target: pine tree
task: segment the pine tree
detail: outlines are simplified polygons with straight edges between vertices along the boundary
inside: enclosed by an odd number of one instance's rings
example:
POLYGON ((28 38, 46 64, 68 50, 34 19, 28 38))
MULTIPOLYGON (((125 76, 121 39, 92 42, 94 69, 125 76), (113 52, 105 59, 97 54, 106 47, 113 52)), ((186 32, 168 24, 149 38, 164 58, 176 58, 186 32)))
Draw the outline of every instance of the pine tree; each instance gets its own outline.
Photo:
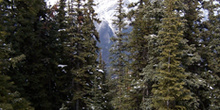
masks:
MULTIPOLYGON (((153 35, 157 35, 159 26, 160 19, 162 18, 163 14, 161 7, 161 1, 141 0, 137 3, 138 7, 137 9, 130 12, 131 18, 129 19, 135 18, 135 21, 132 21, 131 25, 133 28, 133 29, 130 35, 129 42, 129 46, 131 55, 130 56, 132 60, 132 65, 131 63, 132 70, 134 73, 133 77, 134 76, 139 76, 139 73, 141 73, 143 68, 147 65, 147 63, 148 55, 147 57, 148 52, 148 48, 146 44, 148 44, 148 40, 144 37, 146 36, 153 35)), ((131 4, 130 7, 134 7, 135 5, 136 4, 131 4)))
POLYGON ((116 8, 117 14, 114 16, 116 17, 114 21, 113 19, 113 24, 117 26, 116 28, 117 32, 116 33, 116 37, 113 37, 112 40, 115 43, 112 46, 111 50, 110 48, 111 56, 110 58, 111 60, 112 67, 115 71, 114 75, 115 74, 119 77, 125 74, 125 67, 127 62, 126 53, 126 44, 127 38, 126 33, 122 32, 127 28, 125 28, 126 24, 124 21, 124 20, 126 17, 126 15, 123 8, 123 0, 119 0, 117 10, 116 8))
POLYGON ((209 109, 211 109, 215 110, 220 109, 220 73, 219 66, 220 68, 220 62, 219 55, 220 50, 219 46, 220 40, 219 41, 220 33, 220 11, 219 13, 220 4, 219 6, 220 2, 218 1, 210 0, 210 7, 211 5, 209 12, 209 21, 211 25, 209 28, 209 31, 212 36, 210 36, 211 38, 211 40, 209 44, 208 45, 211 54, 209 54, 208 59, 209 59, 208 64, 209 62, 209 67, 211 70, 212 71, 208 71, 210 75, 209 75, 208 85, 209 89, 211 92, 210 94, 208 91, 210 102, 209 109), (216 4, 213 3, 216 2, 216 4), (213 6, 213 10, 212 8, 213 6))
POLYGON ((201 53, 205 50, 201 49, 201 39, 200 34, 201 34, 200 30, 202 29, 202 19, 201 15, 200 6, 203 2, 202 0, 185 0, 180 10, 184 11, 184 16, 181 17, 184 21, 184 31, 183 36, 187 41, 184 46, 183 49, 184 51, 182 56, 182 64, 185 70, 185 73, 191 76, 186 79, 185 80, 187 85, 185 86, 191 91, 190 95, 191 94, 193 98, 188 102, 191 104, 187 104, 187 109, 191 108, 196 109, 201 109, 202 105, 203 105, 203 101, 201 101, 204 94, 198 91, 204 89, 204 79, 202 76, 204 69, 205 71, 204 62, 200 59, 203 59, 204 54, 201 53))
POLYGON ((204 9, 207 9, 208 11, 208 20, 204 21, 202 25, 203 26, 202 33, 200 39, 200 46, 201 44, 200 51, 199 51, 201 55, 202 61, 200 65, 203 67, 203 71, 202 71, 201 75, 200 75, 204 82, 204 86, 198 90, 200 94, 199 94, 201 102, 200 103, 201 106, 200 107, 201 109, 206 108, 215 110, 219 109, 219 83, 219 57, 219 9, 219 1, 211 0, 208 1, 204 1, 203 4, 204 9), (206 52, 203 51, 205 50, 206 52))
POLYGON ((56 97, 59 101, 57 105, 61 106, 61 104, 67 106, 69 101, 71 101, 71 99, 73 95, 71 91, 72 81, 73 76, 70 69, 70 65, 65 51, 68 44, 68 39, 67 24, 68 26, 67 19, 67 10, 66 12, 67 5, 67 1, 65 0, 61 0, 58 2, 49 9, 50 19, 55 23, 57 23, 53 26, 56 27, 51 30, 51 35, 55 37, 57 42, 56 43, 57 52, 55 56, 56 62, 57 63, 59 68, 55 74, 54 72, 55 77, 54 82, 56 85, 56 97))
POLYGON ((71 91, 73 95, 72 103, 71 108, 75 110, 84 109, 90 109, 93 107, 100 107, 99 102, 96 103, 94 99, 98 97, 100 98, 96 93, 97 88, 98 84, 97 78, 102 74, 98 72, 97 71, 98 63, 97 61, 99 48, 96 45, 97 41, 99 41, 99 36, 94 25, 94 22, 99 20, 96 17, 96 13, 95 13, 93 8, 95 5, 93 1, 94 0, 85 1, 87 2, 83 2, 80 0, 76 0, 78 1, 70 1, 68 4, 67 23, 67 29, 66 27, 67 35, 66 40, 67 41, 63 42, 64 48, 64 53, 66 57, 67 71, 72 73, 72 82, 71 91))
POLYGON ((182 25, 183 25, 178 10, 177 11, 178 6, 177 4, 181 3, 181 1, 175 0, 166 0, 164 1, 165 9, 165 17, 163 18, 161 31, 159 33, 159 48, 161 52, 159 58, 160 62, 159 64, 159 68, 156 70, 160 73, 154 76, 158 78, 158 82, 153 85, 152 93, 153 91, 153 106, 157 109, 186 109, 184 103, 192 98, 188 93, 190 92, 189 90, 185 88, 185 83, 183 79, 187 78, 187 76, 184 72, 184 68, 181 67, 181 59, 180 55, 182 54, 181 45, 183 45, 182 40, 183 42, 183 31, 181 31, 182 25))
POLYGON ((4 16, 4 18, 9 20, 3 24, 7 25, 6 31, 8 34, 6 38, 7 43, 12 44, 11 49, 13 52, 10 53, 10 57, 13 58, 18 57, 18 58, 22 57, 23 59, 10 68, 7 73, 12 79, 15 83, 18 89, 22 96, 31 101, 31 102, 36 109, 57 109, 61 106, 62 102, 58 96, 57 92, 56 74, 59 70, 57 63, 56 52, 57 54, 57 38, 54 34, 56 33, 56 24, 53 20, 47 13, 46 3, 42 0, 27 1, 25 0, 13 0, 11 1, 4 1, 5 5, 4 9, 6 10, 7 16, 4 16))
POLYGON ((144 109, 148 108, 149 109, 150 104, 149 100, 152 95, 150 92, 152 87, 153 81, 154 80, 149 77, 153 77, 153 73, 148 72, 151 71, 155 71, 155 67, 154 67, 158 62, 157 58, 158 54, 157 50, 157 38, 161 20, 163 17, 162 1, 158 0, 141 0, 137 3, 134 3, 130 5, 133 7, 137 5, 139 7, 135 10, 130 12, 131 17, 136 19, 132 21, 131 26, 133 26, 133 30, 130 34, 129 38, 128 48, 130 48, 130 55, 131 62, 130 66, 132 73, 133 78, 132 85, 132 94, 133 106, 137 108, 135 109, 140 109, 140 108, 144 109))
POLYGON ((146 67, 144 68, 142 73, 140 73, 140 75, 141 77, 134 83, 135 85, 140 87, 140 88, 136 90, 141 90, 141 92, 140 92, 142 95, 140 107, 142 109, 150 110, 153 109, 152 104, 153 95, 152 90, 153 83, 154 85, 158 80, 155 76, 159 73, 155 70, 158 69, 159 62, 158 57, 159 53, 158 44, 157 38, 158 40, 158 35, 156 36, 151 36, 147 37, 148 41, 148 55, 149 57, 147 61, 148 63, 146 67))
POLYGON ((124 10, 123 7, 124 5, 123 0, 118 0, 118 6, 116 10, 117 14, 115 16, 115 20, 114 18, 113 23, 116 27, 117 32, 116 33, 116 37, 113 37, 112 40, 114 43, 112 46, 111 50, 110 48, 111 55, 110 59, 111 61, 112 67, 111 67, 113 71, 111 73, 112 76, 110 77, 116 77, 113 79, 109 79, 116 82, 111 84, 117 87, 115 89, 114 91, 110 91, 110 95, 111 93, 113 97, 112 98, 111 103, 114 109, 132 109, 132 107, 130 103, 130 98, 129 89, 128 89, 130 85, 130 78, 128 74, 128 68, 127 66, 128 62, 127 53, 128 55, 127 46, 127 37, 128 39, 127 33, 123 32, 126 31, 126 25, 127 25, 124 20, 126 19, 126 15, 124 10))
MULTIPOLYGON (((5 39, 6 35, 5 28, 0 23, 0 107, 1 109, 14 110, 12 109, 20 110, 27 109, 32 110, 34 109, 30 106, 30 102, 21 97, 20 98, 20 93, 15 90, 14 89, 14 83, 9 80, 11 79, 10 77, 5 74, 7 73, 5 73, 8 68, 10 64, 9 59, 10 45, 8 44, 6 44, 5 39)), ((5 12, 2 10, 0 11, 1 21, 6 21, 6 19, 2 19, 4 15, 5 12)), ((3 8, 3 5, 1 0, 0 3, 0 7, 3 8)), ((13 62, 11 63, 15 63, 17 62, 13 62)))
MULTIPOLYGON (((11 104, 10 105, 9 100, 10 100, 13 98, 9 95, 7 94, 11 92, 7 89, 12 86, 12 85, 13 84, 8 82, 9 79, 10 78, 4 75, 3 74, 2 72, 5 67, 6 64, 5 61, 6 63, 5 59, 6 61, 7 50, 5 46, 4 47, 5 43, 5 34, 7 34, 3 31, 3 27, 4 26, 0 25, 0 30, 1 28, 0 33, 0 80, 1 78, 0 83, 0 91, 1 89, 0 96, 1 96, 0 99, 0 107, 6 109, 11 109, 13 108, 11 104)), ((2 17, 3 13, 1 10, 1 15, 2 17)), ((2 5, 0 1, 1 6, 2 8, 2 5)))
MULTIPOLYGON (((61 58, 63 58, 62 63, 63 65, 67 65, 66 66, 64 69, 64 70, 67 74, 71 74, 69 77, 71 78, 71 82, 69 86, 68 84, 67 90, 72 94, 69 97, 68 102, 72 102, 71 103, 67 103, 67 107, 71 109, 76 110, 80 109, 77 101, 77 98, 76 91, 78 91, 78 87, 76 85, 76 77, 75 77, 73 72, 77 71, 75 70, 81 67, 79 67, 79 66, 81 62, 79 60, 80 58, 78 54, 79 54, 77 50, 77 45, 79 45, 80 41, 79 43, 80 38, 76 36, 78 31, 77 28, 77 13, 75 12, 74 3, 75 2, 72 2, 68 1, 67 8, 67 13, 66 17, 62 18, 61 16, 60 20, 64 19, 63 23, 65 23, 64 26, 65 27, 59 27, 64 31, 60 33, 62 35, 60 39, 61 39, 62 47, 63 48, 61 53, 62 53, 61 58), (74 89, 75 87, 75 91, 74 89)), ((79 98, 81 97, 80 95, 79 98)))

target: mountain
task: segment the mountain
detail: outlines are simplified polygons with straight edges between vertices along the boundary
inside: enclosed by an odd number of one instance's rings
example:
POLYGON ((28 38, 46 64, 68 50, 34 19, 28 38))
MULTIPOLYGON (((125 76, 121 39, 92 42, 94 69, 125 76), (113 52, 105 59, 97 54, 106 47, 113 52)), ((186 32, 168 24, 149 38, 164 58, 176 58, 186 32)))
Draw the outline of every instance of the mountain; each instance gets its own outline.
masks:
POLYGON ((107 21, 103 21, 99 24, 96 24, 96 26, 100 36, 100 43, 98 43, 98 47, 101 48, 101 51, 103 59, 108 67, 110 60, 109 62, 109 57, 110 53, 109 50, 111 47, 112 43, 110 39, 112 39, 110 38, 114 36, 114 33, 112 27, 111 29, 109 22, 107 21))
MULTIPOLYGON (((98 12, 98 17, 102 22, 100 24, 96 24, 96 27, 100 35, 100 41, 101 41, 98 45, 101 49, 102 54, 103 58, 103 59, 107 65, 108 66, 110 62, 109 59, 109 54, 110 54, 109 50, 111 47, 112 43, 110 39, 115 36, 115 29, 112 21, 115 17, 114 16, 116 13, 117 4, 118 0, 95 0, 95 2, 97 5, 95 8, 97 14, 98 12)), ((124 0, 124 8, 125 12, 129 12, 128 11, 127 5, 133 2, 137 2, 139 0, 124 0)))
MULTIPOLYGON (((97 5, 95 8, 97 14, 98 12, 98 17, 101 21, 106 22, 110 23, 109 24, 109 26, 114 32, 114 27, 112 23, 112 21, 114 18, 114 16, 116 13, 117 4, 118 0, 95 0, 95 2, 97 5)), ((124 0, 124 8, 125 12, 129 12, 128 11, 127 5, 133 2, 137 2, 139 0, 124 0)))
MULTIPOLYGON (((97 5, 98 6, 94 7, 95 10, 98 15, 98 17, 101 21, 101 23, 99 24, 95 24, 98 31, 100 35, 100 40, 101 42, 97 44, 101 49, 102 54, 103 58, 103 59, 108 66, 109 64, 109 54, 110 54, 109 50, 111 47, 112 43, 110 39, 111 39, 111 37, 115 36, 115 29, 113 23, 114 16, 116 13, 117 4, 118 0, 94 0, 94 1, 97 5)), ((137 2, 139 0, 124 0, 124 8, 125 12, 129 12, 128 11, 127 5, 133 2, 137 2)), ((46 0, 48 4, 52 5, 58 2, 60 0, 46 0)))

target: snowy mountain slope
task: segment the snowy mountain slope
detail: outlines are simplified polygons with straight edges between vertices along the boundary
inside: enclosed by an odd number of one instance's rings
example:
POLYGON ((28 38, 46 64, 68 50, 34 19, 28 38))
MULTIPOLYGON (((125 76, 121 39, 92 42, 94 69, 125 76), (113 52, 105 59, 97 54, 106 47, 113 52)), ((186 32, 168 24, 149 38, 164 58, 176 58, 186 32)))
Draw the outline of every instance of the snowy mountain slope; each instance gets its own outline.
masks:
MULTIPOLYGON (((116 14, 116 10, 118 2, 118 0, 94 0, 94 1, 97 5, 98 6, 94 7, 95 10, 98 15, 97 17, 102 21, 100 24, 95 23, 98 33, 99 31, 100 37, 100 41, 101 41, 98 45, 101 49, 102 54, 103 58, 107 65, 109 64, 109 50, 112 44, 110 38, 114 36, 115 36, 115 29, 113 24, 114 15, 116 14)), ((129 12, 128 11, 127 5, 133 2, 137 2, 139 0, 124 0, 124 8, 125 12, 129 12)), ((46 0, 49 5, 52 5, 58 2, 60 0, 46 0)))
POLYGON ((53 5, 59 1, 60 0, 44 0, 46 1, 48 5, 53 5))
MULTIPOLYGON (((111 39, 111 37, 115 36, 115 29, 113 24, 114 15, 116 14, 116 10, 118 2, 118 0, 95 0, 95 2, 97 5, 98 6, 94 7, 96 11, 97 14, 98 12, 98 17, 102 22, 100 24, 96 24, 96 27, 100 35, 100 39, 101 41, 98 45, 101 49, 103 59, 107 65, 108 67, 110 63, 109 58, 110 53, 109 50, 111 47, 112 43, 110 39, 111 39)), ((128 11, 127 5, 133 2, 137 2, 139 0, 124 0, 124 8, 125 12, 129 12, 128 11)))
MULTIPOLYGON (((95 8, 97 14, 98 12, 98 17, 101 21, 106 22, 108 23, 110 27, 113 31, 113 32, 115 31, 114 28, 113 23, 112 25, 113 21, 112 21, 114 18, 114 16, 116 13, 117 4, 118 0, 95 0, 95 2, 97 5, 95 8)), ((137 2, 139 0, 124 0, 124 6, 125 12, 129 12, 128 11, 127 5, 133 2, 137 2)), ((98 30, 102 27, 98 26, 97 28, 98 30)))

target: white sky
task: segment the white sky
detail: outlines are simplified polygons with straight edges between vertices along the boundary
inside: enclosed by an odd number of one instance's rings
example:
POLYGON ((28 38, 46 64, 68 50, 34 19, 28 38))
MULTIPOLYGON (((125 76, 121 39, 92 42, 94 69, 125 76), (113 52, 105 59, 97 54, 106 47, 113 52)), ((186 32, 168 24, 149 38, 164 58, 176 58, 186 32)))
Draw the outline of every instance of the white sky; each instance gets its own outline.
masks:
POLYGON ((48 2, 48 4, 52 5, 56 3, 58 3, 56 2, 60 0, 46 0, 44 1, 48 2))

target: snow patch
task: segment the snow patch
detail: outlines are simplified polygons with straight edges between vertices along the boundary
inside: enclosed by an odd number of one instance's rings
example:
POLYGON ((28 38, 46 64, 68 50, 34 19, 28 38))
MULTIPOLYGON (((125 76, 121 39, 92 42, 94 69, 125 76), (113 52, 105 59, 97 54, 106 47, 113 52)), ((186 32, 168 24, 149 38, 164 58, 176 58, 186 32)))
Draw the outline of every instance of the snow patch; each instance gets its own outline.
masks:
POLYGON ((98 72, 103 73, 104 73, 104 71, 100 69, 98 69, 98 72))
MULTIPOLYGON (((115 29, 113 23, 113 21, 111 20, 115 19, 116 10, 118 2, 118 0, 94 0, 94 1, 97 5, 98 6, 94 7, 95 10, 98 15, 97 17, 102 21, 106 21, 108 22, 110 27, 113 31, 115 34, 115 29)), ((139 0, 126 0, 122 1, 124 2, 124 7, 123 5, 125 12, 128 12, 129 9, 127 8, 128 4, 133 3, 131 2, 136 2, 139 0)))
POLYGON ((68 65, 65 65, 59 64, 58 67, 63 68, 67 66, 68 65))

